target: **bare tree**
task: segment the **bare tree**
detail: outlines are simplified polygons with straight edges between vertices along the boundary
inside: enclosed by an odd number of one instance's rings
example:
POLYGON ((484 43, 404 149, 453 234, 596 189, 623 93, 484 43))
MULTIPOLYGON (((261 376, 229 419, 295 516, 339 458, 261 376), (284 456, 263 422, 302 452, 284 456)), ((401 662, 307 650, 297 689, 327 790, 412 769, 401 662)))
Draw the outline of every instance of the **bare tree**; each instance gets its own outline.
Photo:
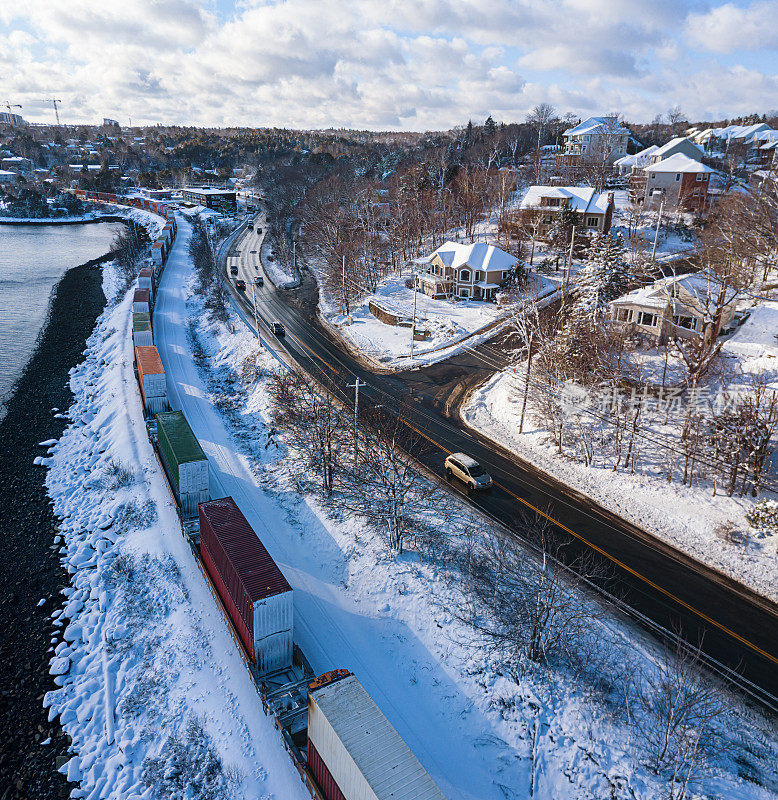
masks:
POLYGON ((678 636, 674 649, 666 648, 655 665, 643 663, 627 673, 628 688, 625 694, 628 715, 641 756, 652 770, 666 780, 665 788, 667 800, 684 800, 690 785, 711 771, 727 744, 717 727, 728 709, 725 695, 721 688, 701 673, 701 650, 688 645, 678 636))
POLYGON ((670 126, 673 136, 679 136, 685 124, 688 124, 686 115, 684 114, 679 105, 676 105, 667 111, 667 120, 670 126))

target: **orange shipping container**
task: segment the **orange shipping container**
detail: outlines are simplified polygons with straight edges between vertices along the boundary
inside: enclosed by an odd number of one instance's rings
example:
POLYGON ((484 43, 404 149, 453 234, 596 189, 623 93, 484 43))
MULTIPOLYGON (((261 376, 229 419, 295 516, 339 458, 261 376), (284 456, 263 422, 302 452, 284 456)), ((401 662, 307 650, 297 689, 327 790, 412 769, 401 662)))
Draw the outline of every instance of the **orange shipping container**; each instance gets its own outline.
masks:
POLYGON ((155 346, 139 346, 135 348, 136 363, 138 371, 138 380, 144 405, 148 413, 156 414, 167 410, 168 406, 167 400, 166 377, 159 353, 155 346))

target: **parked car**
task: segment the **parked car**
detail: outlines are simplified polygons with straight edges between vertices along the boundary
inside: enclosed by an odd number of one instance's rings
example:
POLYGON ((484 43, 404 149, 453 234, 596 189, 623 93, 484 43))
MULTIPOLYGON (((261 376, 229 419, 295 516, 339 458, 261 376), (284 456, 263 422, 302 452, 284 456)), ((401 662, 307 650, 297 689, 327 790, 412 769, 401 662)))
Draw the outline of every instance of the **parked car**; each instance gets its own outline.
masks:
POLYGON ((230 268, 230 272, 233 276, 238 274, 238 266, 236 265, 231 265, 230 268))
POLYGON ((482 490, 490 488, 493 482, 489 475, 477 461, 463 453, 455 453, 448 456, 444 462, 447 478, 456 477, 467 485, 468 489, 478 490, 482 490))
POLYGON ((239 280, 236 280, 236 286, 239 291, 245 292, 246 290, 246 284, 245 280, 241 279, 237 279, 239 280))
POLYGON ((262 232, 262 228, 258 226, 255 229, 255 230, 257 234, 261 234, 262 232))
POLYGON ((255 285, 261 286, 265 283, 264 282, 263 276, 259 275, 255 277, 254 281, 255 285))
POLYGON ((285 327, 280 321, 276 321, 272 323, 271 329, 273 334, 277 336, 285 336, 285 327))

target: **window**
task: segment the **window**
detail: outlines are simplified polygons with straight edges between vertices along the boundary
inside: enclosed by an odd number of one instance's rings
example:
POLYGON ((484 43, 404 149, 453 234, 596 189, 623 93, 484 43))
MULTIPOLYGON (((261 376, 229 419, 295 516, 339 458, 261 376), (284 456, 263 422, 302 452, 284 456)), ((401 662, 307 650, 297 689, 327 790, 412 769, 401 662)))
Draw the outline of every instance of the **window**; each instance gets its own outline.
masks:
POLYGON ((468 269, 462 269, 460 273, 460 280, 463 281, 470 281, 470 277, 471 273, 468 269))
POLYGON ((616 317, 617 321, 622 322, 628 323, 632 321, 633 313, 631 309, 624 308, 617 309, 616 317))
POLYGON ((469 289, 465 288, 461 288, 459 294, 461 298, 467 298, 470 296, 469 293, 469 289))
POLYGON ((657 317, 656 315, 646 311, 638 311, 638 324, 642 325, 646 327, 656 327, 657 317))
POLYGON ((675 180, 678 181, 681 179, 681 174, 677 172, 675 180))
POLYGON ((675 315, 673 318, 673 324, 679 327, 690 330, 695 331, 697 330, 697 319, 691 316, 679 315, 675 315))
POLYGON ((655 179, 656 177, 656 173, 651 173, 651 179, 655 179))
POLYGON ((703 179, 703 173, 698 173, 696 176, 696 181, 702 181, 703 179))
POLYGON ((474 278, 475 281, 479 281, 482 280, 482 273, 479 271, 475 271, 474 278))
POLYGON ((599 221, 597 217, 588 217, 587 220, 587 226, 590 227, 598 227, 599 221))

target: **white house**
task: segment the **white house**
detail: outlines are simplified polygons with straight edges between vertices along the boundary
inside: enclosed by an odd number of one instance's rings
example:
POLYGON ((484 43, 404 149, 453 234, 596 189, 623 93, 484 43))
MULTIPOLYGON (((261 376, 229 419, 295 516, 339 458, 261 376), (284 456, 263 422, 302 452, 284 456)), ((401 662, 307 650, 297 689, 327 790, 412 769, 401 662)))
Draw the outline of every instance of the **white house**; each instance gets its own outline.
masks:
POLYGON ((570 163, 580 163, 589 160, 599 161, 604 158, 608 163, 612 163, 618 158, 626 154, 626 149, 630 136, 630 131, 622 125, 616 116, 605 116, 603 117, 590 117, 577 125, 566 130, 563 134, 565 149, 562 157, 570 163))
POLYGON ((443 298, 453 296, 465 299, 493 299, 501 283, 511 275, 518 262, 516 258, 493 246, 485 243, 466 244, 447 241, 428 256, 416 259, 414 263, 424 270, 416 274, 415 285, 416 290, 435 298, 443 298))
POLYGON ((634 169, 638 169, 650 163, 652 154, 660 148, 656 145, 652 145, 634 154, 630 154, 617 159, 614 163, 618 173, 621 176, 629 175, 634 169))

